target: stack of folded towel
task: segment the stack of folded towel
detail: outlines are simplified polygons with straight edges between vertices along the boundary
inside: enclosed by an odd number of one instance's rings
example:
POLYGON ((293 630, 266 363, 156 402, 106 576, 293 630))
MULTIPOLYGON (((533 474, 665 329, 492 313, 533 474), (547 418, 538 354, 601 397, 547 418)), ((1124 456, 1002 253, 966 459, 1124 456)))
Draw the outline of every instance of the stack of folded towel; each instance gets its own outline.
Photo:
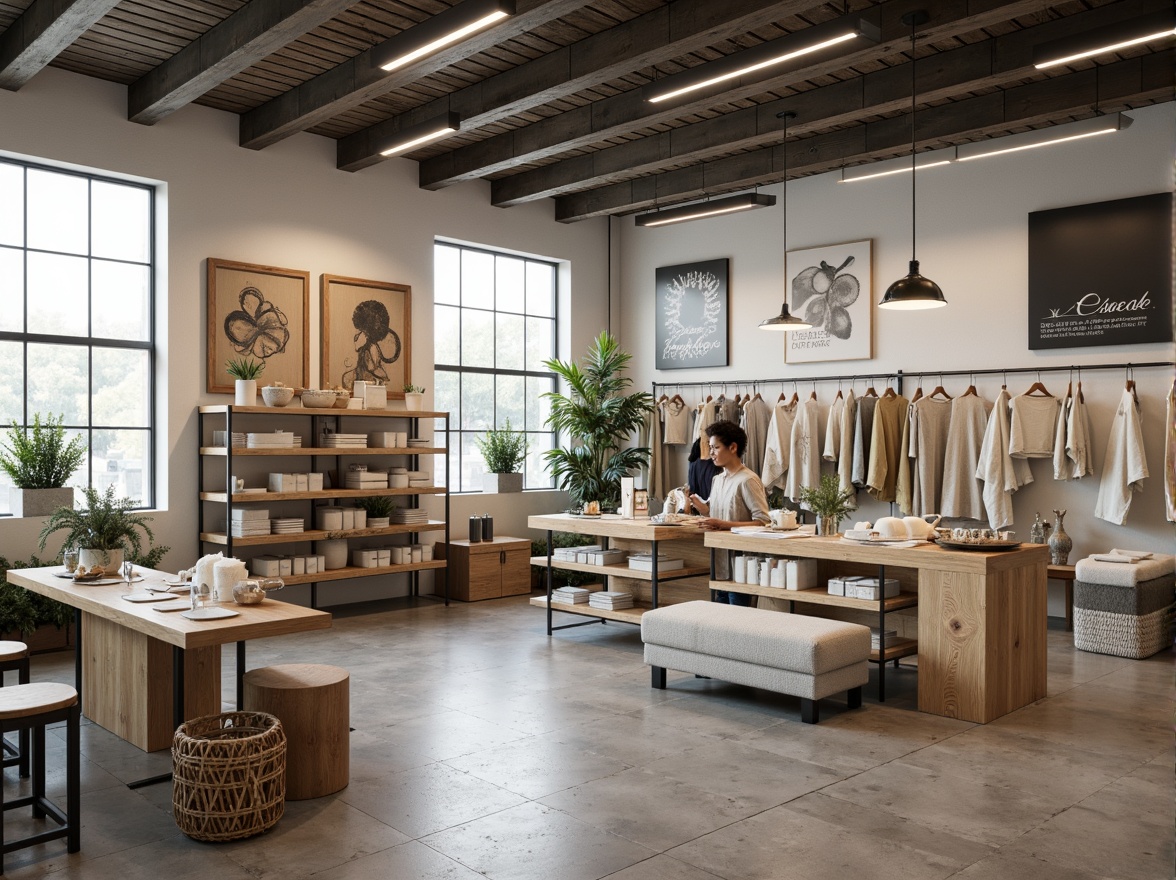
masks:
POLYGON ((1074 644, 1081 650, 1137 659, 1147 657, 1170 646, 1173 602, 1176 597, 1176 557, 1160 553, 1114 549, 1108 553, 1096 554, 1078 561, 1075 567, 1074 604, 1074 644))

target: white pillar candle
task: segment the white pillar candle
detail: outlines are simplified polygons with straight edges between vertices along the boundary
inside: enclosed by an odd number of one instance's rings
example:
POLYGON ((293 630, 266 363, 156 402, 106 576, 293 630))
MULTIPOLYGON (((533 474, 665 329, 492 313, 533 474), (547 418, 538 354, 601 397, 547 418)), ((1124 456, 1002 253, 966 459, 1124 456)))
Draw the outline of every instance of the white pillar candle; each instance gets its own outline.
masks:
POLYGON ((733 579, 735 583, 746 583, 747 558, 741 554, 734 557, 733 574, 733 579))
POLYGON ((763 563, 760 567, 759 578, 759 585, 763 587, 767 587, 770 585, 770 581, 772 570, 772 564, 770 559, 765 559, 763 563))
POLYGON ((205 584, 211 589, 214 585, 214 577, 213 573, 215 564, 224 559, 223 553, 219 553, 206 555, 200 558, 195 565, 195 571, 193 579, 194 584, 205 584))
POLYGON ((217 561, 213 568, 213 602, 225 602, 232 599, 235 585, 248 577, 247 567, 245 563, 234 558, 228 558, 217 561))

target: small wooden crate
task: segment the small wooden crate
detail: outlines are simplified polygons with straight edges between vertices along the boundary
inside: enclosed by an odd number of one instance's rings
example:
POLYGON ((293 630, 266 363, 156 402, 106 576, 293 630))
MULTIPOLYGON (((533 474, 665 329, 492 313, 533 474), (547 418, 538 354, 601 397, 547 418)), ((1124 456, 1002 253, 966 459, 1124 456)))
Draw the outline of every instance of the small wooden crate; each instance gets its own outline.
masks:
POLYGON ((275 825, 284 813, 286 781, 286 737, 279 718, 262 712, 232 712, 192 719, 177 727, 173 742, 173 808, 177 825, 186 836, 202 841, 225 841, 246 838, 265 832, 275 825))

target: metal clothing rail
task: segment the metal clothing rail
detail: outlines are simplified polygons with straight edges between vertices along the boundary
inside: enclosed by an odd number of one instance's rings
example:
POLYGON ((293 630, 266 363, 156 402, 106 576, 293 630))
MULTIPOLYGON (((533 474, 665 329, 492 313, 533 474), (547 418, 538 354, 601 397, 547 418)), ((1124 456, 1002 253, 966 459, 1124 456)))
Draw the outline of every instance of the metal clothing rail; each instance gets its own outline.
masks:
POLYGON ((901 382, 903 375, 903 370, 874 373, 860 373, 812 377, 808 376, 798 377, 742 380, 734 380, 726 379, 716 380, 675 382, 669 381, 651 383, 655 391, 659 388, 707 388, 733 386, 748 386, 802 384, 821 382, 869 380, 878 379, 894 379, 901 382))
POLYGON ((1166 362, 1123 363, 1111 364, 1080 364, 1009 368, 990 368, 975 370, 960 369, 954 370, 906 370, 904 375, 921 377, 932 376, 969 376, 1002 374, 1053 373, 1080 371, 1129 370, 1148 368, 1176 366, 1176 362, 1166 362))

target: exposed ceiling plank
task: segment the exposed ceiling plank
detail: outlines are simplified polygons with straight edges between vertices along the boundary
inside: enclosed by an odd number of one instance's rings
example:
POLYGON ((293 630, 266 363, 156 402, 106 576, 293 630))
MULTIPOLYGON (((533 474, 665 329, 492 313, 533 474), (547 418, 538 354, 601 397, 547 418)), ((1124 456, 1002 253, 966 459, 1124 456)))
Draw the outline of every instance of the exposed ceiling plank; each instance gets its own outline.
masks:
POLYGON ((19 89, 117 5, 118 0, 35 0, 12 25, 0 35, 0 88, 15 91, 19 89))
POLYGON ((356 0, 252 0, 131 85, 128 94, 128 118, 134 122, 151 125, 194 100, 350 7, 356 0))
MULTIPOLYGON (((1153 103, 1171 98, 1171 60, 1163 54, 1153 54, 1059 76, 1025 85, 918 111, 916 142, 922 147, 936 147, 1005 133, 1012 128, 1031 127, 1089 117, 1096 103, 1103 108, 1153 103)), ((781 181, 783 165, 782 146, 777 145, 556 198, 556 220, 566 222, 634 211, 781 181)), ((825 172, 841 167, 846 161, 888 157, 910 144, 910 114, 789 142, 788 163, 790 177, 825 172)))
MULTIPOLYGON (((910 62, 844 81, 614 146, 492 181, 491 203, 503 207, 605 185, 692 161, 703 161, 724 153, 760 147, 779 140, 781 127, 775 116, 784 109, 798 113, 789 130, 798 136, 864 121, 867 117, 904 110, 910 103, 910 62)), ((1037 74, 1032 63, 1033 48, 1036 44, 1111 25, 1166 5, 1171 0, 1129 0, 938 54, 918 61, 917 93, 922 101, 933 102, 956 98, 982 88, 1003 87, 1037 74)))
POLYGON ((479 128, 657 63, 686 54, 809 9, 813 0, 728 0, 722 4, 710 0, 679 0, 609 29, 379 123, 338 141, 338 168, 354 172, 383 160, 379 152, 382 146, 395 139, 401 130, 451 110, 462 115, 463 129, 479 128))
MULTIPOLYGON (((522 163, 548 158, 644 127, 681 118, 712 108, 717 101, 714 93, 666 107, 644 101, 638 88, 444 154, 420 163, 420 186, 430 190, 509 169, 522 163)), ((725 102, 756 96, 814 76, 826 75, 883 54, 894 54, 908 48, 910 28, 901 22, 901 15, 912 7, 910 0, 894 0, 862 14, 879 22, 883 42, 778 76, 754 82, 741 81, 739 86, 719 91, 725 102)), ((1004 2, 969 3, 962 0, 947 0, 931 5, 930 21, 919 30, 923 42, 940 40, 1043 9, 1048 4, 1039 0, 1011 0, 1004 2)))
POLYGON ((419 61, 389 73, 372 64, 372 49, 366 49, 343 63, 285 92, 261 106, 242 115, 240 121, 240 144, 251 149, 262 149, 291 135, 327 121, 332 117, 388 92, 409 85, 450 65, 483 51, 587 5, 590 0, 518 0, 515 15, 490 28, 419 61))

